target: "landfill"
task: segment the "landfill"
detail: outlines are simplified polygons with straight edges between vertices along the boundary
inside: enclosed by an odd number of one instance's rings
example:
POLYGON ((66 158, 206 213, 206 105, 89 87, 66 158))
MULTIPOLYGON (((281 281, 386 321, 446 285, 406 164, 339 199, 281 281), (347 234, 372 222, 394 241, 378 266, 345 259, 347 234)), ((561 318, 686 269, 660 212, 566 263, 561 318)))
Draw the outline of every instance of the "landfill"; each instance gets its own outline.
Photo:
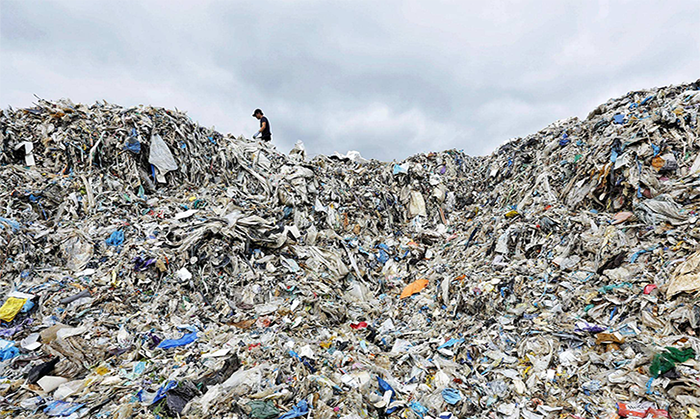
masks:
POLYGON ((301 141, 287 154, 272 145, 196 125, 184 112, 148 106, 126 108, 104 102, 88 105, 39 99, 32 108, 3 110, 0 119, 0 410, 4 417, 121 418, 441 418, 698 418, 700 410, 700 80, 693 83, 631 92, 602 104, 586 117, 556 121, 533 135, 508 141, 488 156, 471 156, 457 149, 416 155, 403 161, 383 162, 364 158, 357 152, 309 158, 301 141))

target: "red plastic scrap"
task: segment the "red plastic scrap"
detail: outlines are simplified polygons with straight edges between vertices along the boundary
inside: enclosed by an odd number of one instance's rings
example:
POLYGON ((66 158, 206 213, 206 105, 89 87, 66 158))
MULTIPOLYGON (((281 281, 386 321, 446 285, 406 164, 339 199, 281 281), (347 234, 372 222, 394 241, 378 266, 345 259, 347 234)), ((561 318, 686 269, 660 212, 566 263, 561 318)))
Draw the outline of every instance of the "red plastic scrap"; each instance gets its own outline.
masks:
POLYGON ((664 409, 657 409, 650 403, 640 403, 636 404, 618 403, 618 414, 624 418, 641 418, 664 419, 669 419, 670 417, 668 411, 664 409))
POLYGON ((657 285, 655 284, 649 284, 644 287, 643 293, 648 295, 649 294, 655 289, 657 288, 657 285))

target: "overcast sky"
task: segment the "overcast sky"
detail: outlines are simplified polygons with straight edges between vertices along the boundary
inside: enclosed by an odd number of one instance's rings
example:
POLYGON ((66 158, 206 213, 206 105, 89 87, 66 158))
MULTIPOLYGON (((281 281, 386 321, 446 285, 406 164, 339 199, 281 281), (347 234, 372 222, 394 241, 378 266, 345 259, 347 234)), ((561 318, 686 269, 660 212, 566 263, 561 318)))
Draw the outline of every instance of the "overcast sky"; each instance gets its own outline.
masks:
POLYGON ((596 105, 633 90, 693 81, 700 78, 700 1, 605 1, 386 1, 181 1, 67 1, 49 2, 0 0, 0 106, 26 107, 38 97, 50 99, 67 98, 88 104, 102 99, 125 106, 148 104, 183 110, 202 125, 215 126, 219 131, 250 136, 259 124, 251 115, 254 108, 262 108, 270 120, 276 145, 286 153, 297 140, 303 140, 311 154, 359 150, 363 156, 385 160, 400 159, 419 152, 458 148, 474 155, 486 154, 510 138, 530 134, 558 119, 574 116, 585 117, 596 105))

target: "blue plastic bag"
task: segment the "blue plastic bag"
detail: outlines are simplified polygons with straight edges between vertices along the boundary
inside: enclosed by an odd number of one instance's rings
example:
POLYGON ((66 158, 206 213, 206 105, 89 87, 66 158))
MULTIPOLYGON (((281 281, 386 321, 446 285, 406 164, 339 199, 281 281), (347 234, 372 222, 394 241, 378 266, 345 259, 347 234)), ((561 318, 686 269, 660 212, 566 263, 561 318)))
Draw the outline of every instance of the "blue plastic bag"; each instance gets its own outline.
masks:
POLYGON ((24 304, 20 311, 22 313, 26 313, 30 311, 35 305, 32 301, 28 299, 24 304))
POLYGON ((303 416, 309 413, 309 407, 307 401, 304 399, 297 403, 297 405, 293 407, 290 411, 279 417, 278 419, 291 419, 303 416))
POLYGON ((172 380, 171 380, 161 386, 157 391, 156 395, 153 400, 151 404, 153 405, 161 400, 166 397, 166 393, 170 390, 176 387, 178 383, 172 380))
POLYGON ((130 151, 136 154, 139 154, 141 150, 141 143, 137 140, 134 138, 129 138, 126 144, 125 145, 125 149, 130 151))
POLYGON ((462 400, 462 396, 460 392, 457 390, 451 388, 447 388, 442 391, 442 395, 445 402, 451 405, 455 405, 456 404, 462 400))
POLYGON ((410 402, 409 406, 413 412, 414 412, 421 418, 423 418, 425 414, 427 414, 429 410, 424 406, 419 403, 418 401, 414 400, 410 402))
POLYGON ((0 361, 5 361, 13 358, 19 355, 19 349, 14 346, 14 342, 2 339, 0 339, 0 361))
POLYGON ((116 247, 121 245, 124 241, 124 235, 123 231, 119 230, 116 230, 111 234, 109 238, 105 240, 106 245, 110 246, 114 246, 116 247))
POLYGON ((197 339, 197 333, 195 332, 193 333, 184 334, 180 339, 168 339, 164 340, 157 346, 158 348, 167 349, 175 347, 183 346, 193 342, 197 339))
POLYGON ((136 154, 139 154, 141 150, 141 143, 137 140, 138 134, 135 128, 132 128, 132 131, 130 137, 128 138, 124 148, 136 154))

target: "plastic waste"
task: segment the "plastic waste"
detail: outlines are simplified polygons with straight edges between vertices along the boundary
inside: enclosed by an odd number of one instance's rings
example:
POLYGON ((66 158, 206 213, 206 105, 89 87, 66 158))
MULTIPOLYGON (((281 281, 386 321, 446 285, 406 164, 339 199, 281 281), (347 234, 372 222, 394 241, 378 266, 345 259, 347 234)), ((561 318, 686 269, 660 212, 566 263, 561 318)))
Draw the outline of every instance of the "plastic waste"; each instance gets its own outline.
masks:
POLYGON ((0 325, 4 361, 0 361, 4 407, 20 417, 40 416, 48 405, 67 417, 241 417, 283 414, 351 419, 384 417, 449 418, 489 416, 505 418, 693 416, 700 401, 697 389, 700 312, 695 283, 700 193, 699 82, 634 91, 600 105, 585 118, 561 119, 527 136, 507 141, 487 156, 471 156, 460 150, 434 151, 387 163, 363 158, 357 153, 309 156, 301 143, 288 156, 273 145, 200 127, 183 112, 148 106, 123 107, 103 102, 92 105, 38 99, 30 109, 9 108, 0 113, 0 292, 3 305, 13 298, 27 301, 9 304, 0 325), (677 358, 667 347, 695 351, 677 358), (35 165, 27 167, 27 139, 35 165), (52 384, 53 376, 65 381, 47 393, 52 384), (636 400, 654 404, 634 407, 636 400))
POLYGON ((301 400, 289 411, 281 415, 278 419, 291 419, 303 416, 309 414, 309 406, 306 400, 301 400))
POLYGON ((458 390, 450 388, 445 388, 447 389, 442 390, 442 396, 446 403, 451 404, 449 405, 454 405, 458 403, 462 400, 462 396, 460 392, 458 390))
POLYGON ((403 299, 409 297, 414 294, 418 293, 424 289, 428 285, 429 281, 426 279, 419 279, 406 286, 401 293, 400 298, 403 299))
POLYGON ((168 349, 183 346, 191 343, 197 340, 197 332, 189 333, 184 334, 181 338, 177 339, 167 339, 162 341, 157 347, 163 349, 168 349))
POLYGON ((43 411, 47 416, 54 417, 66 417, 70 416, 81 408, 84 404, 68 402, 56 400, 47 405, 47 407, 43 411))
POLYGON ((157 176, 160 183, 164 182, 163 176, 168 172, 178 170, 178 165, 168 146, 159 134, 155 134, 151 136, 151 141, 148 161, 158 169, 159 173, 157 176))
POLYGON ((19 349, 15 345, 14 341, 8 341, 0 338, 0 361, 6 361, 11 359, 19 355, 19 349))
POLYGON ((27 301, 27 298, 21 298, 9 297, 0 308, 0 320, 8 322, 12 321, 15 317, 21 310, 27 301))
POLYGON ((280 414, 279 410, 271 401, 251 400, 247 405, 251 410, 250 416, 255 419, 273 419, 277 418, 280 414))
POLYGON ((121 230, 115 230, 105 241, 106 245, 111 246, 117 247, 123 244, 124 242, 124 232, 121 230))
POLYGON ((693 348, 689 347, 681 350, 674 347, 666 347, 666 351, 655 355, 650 366, 649 371, 650 375, 655 378, 673 369, 677 363, 682 363, 690 359, 695 357, 696 354, 693 348))

